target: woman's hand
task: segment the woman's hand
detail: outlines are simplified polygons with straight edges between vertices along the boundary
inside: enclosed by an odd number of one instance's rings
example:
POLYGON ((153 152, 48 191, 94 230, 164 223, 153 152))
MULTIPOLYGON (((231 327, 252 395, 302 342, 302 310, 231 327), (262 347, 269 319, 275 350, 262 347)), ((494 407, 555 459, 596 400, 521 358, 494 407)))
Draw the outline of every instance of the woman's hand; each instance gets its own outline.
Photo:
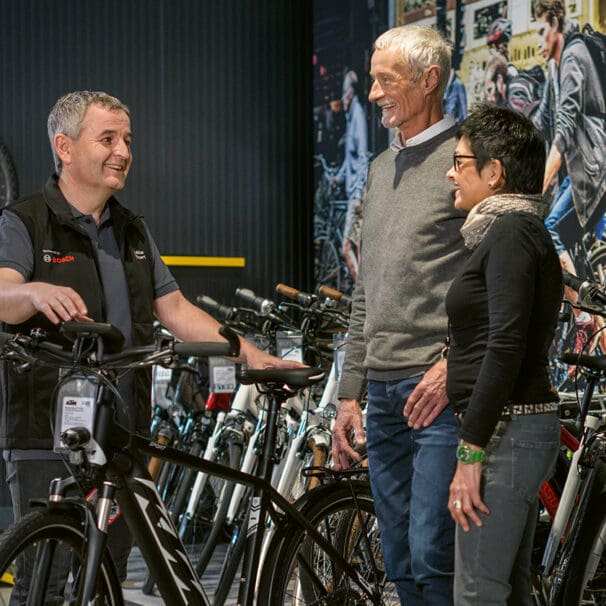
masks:
POLYGON ((473 521, 476 526, 480 527, 484 524, 478 514, 479 511, 486 515, 490 514, 489 510, 480 497, 480 487, 482 467, 482 463, 468 463, 466 464, 459 462, 454 476, 450 486, 449 502, 448 508, 455 523, 459 524, 466 533, 470 530, 470 525, 469 520, 473 521))

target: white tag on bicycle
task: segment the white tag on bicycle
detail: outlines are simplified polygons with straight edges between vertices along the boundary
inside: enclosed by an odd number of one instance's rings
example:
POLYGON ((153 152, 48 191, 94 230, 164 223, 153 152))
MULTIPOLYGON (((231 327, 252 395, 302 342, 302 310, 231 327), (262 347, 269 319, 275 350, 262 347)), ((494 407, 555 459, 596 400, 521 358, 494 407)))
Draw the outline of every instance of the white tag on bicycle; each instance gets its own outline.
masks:
POLYGON ((172 369, 157 365, 152 366, 152 403, 155 407, 157 405, 165 409, 167 409, 172 403, 168 395, 168 391, 172 375, 172 369))
POLYGON ((230 393, 236 390, 236 364, 222 357, 211 356, 208 361, 209 365, 209 388, 211 393, 230 393))
POLYGON ((276 349, 278 357, 284 360, 289 360, 299 362, 303 362, 303 337, 301 332, 295 331, 276 331, 276 349))
POLYGON ((343 366, 345 355, 345 346, 347 338, 347 333, 337 333, 333 335, 333 351, 335 366, 335 377, 338 382, 340 378, 343 366))
POLYGON ((76 427, 86 427, 92 435, 94 426, 95 412, 95 406, 98 386, 95 378, 81 375, 73 375, 62 383, 59 388, 56 401, 56 409, 54 433, 54 452, 69 452, 61 439, 61 434, 68 429, 76 427))
POLYGON ((257 334, 253 333, 247 333, 245 336, 246 340, 262 351, 269 352, 270 348, 270 339, 262 335, 257 334))

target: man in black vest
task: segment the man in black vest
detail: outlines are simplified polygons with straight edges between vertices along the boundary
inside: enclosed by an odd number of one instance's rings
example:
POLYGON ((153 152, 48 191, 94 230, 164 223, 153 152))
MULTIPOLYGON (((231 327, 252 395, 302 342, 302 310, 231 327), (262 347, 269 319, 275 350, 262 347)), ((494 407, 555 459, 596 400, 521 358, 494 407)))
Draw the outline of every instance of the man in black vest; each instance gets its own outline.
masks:
MULTIPOLYGON (((123 188, 132 162, 129 110, 121 101, 103 92, 76 91, 59 98, 48 117, 48 129, 56 170, 42 191, 4 208, 0 217, 0 320, 5 331, 27 333, 36 326, 55 334, 61 321, 105 321, 116 325, 125 335, 127 346, 153 343, 153 322, 155 317, 183 341, 221 341, 216 320, 186 300, 164 262, 143 220, 118 203, 113 194, 123 188)), ((53 452, 49 401, 58 373, 38 369, 20 376, 6 363, 1 369, 0 447, 4 450, 15 519, 27 512, 29 498, 46 496, 51 478, 65 475, 66 470, 58 455, 53 452)), ((138 371, 121 382, 119 388, 129 410, 118 410, 118 420, 139 432, 150 431, 150 374, 138 371)), ((126 566, 131 540, 127 533, 114 527, 109 542, 121 579, 126 577, 126 566)), ((239 361, 254 367, 286 365, 242 340, 239 361)))

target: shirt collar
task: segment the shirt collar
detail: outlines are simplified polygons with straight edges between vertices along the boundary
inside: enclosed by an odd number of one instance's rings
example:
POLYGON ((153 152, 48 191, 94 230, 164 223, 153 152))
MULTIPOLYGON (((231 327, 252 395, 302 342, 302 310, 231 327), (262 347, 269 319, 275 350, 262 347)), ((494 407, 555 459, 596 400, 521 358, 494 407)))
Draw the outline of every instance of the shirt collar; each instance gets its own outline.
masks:
POLYGON ((401 135, 399 130, 390 146, 391 150, 398 152, 405 148, 411 147, 426 142, 452 127, 456 122, 453 114, 448 114, 443 118, 418 134, 402 142, 401 135))
MULTIPOLYGON (((79 222, 86 221, 84 220, 88 219, 92 220, 92 215, 86 215, 73 206, 68 202, 71 212, 75 219, 79 222)), ((98 227, 101 227, 105 223, 111 219, 110 209, 108 204, 106 204, 101 215, 99 220, 98 227)))

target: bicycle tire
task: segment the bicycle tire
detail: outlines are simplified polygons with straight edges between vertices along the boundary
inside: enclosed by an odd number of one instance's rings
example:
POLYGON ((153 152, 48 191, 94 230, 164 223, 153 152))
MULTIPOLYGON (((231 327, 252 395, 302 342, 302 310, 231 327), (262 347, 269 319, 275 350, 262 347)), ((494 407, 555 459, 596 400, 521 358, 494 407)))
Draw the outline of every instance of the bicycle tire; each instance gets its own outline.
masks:
POLYGON ((19 187, 17 173, 15 165, 7 145, 0 142, 0 209, 10 202, 17 199, 19 187))
MULTIPOLYGON (((226 519, 231 500, 235 487, 235 483, 215 477, 210 477, 209 482, 216 500, 212 505, 214 512, 210 526, 202 544, 196 548, 195 567, 196 572, 200 577, 204 573, 220 540, 224 536, 226 519)), ((243 446, 240 442, 230 441, 225 444, 225 449, 220 452, 216 462, 226 465, 235 470, 239 469, 241 463, 243 446)), ((188 549, 189 553, 194 549, 188 549)))
POLYGON ((246 544, 248 521, 250 511, 251 497, 251 490, 248 489, 240 505, 240 509, 232 528, 232 535, 225 554, 219 576, 219 581, 213 599, 213 606, 224 606, 226 600, 232 588, 237 571, 243 556, 244 550, 246 544))
MULTIPOLYGON (((4 532, 0 538, 0 577, 2 581, 2 596, 7 597, 7 588, 11 595, 11 603, 21 602, 34 603, 75 603, 77 594, 79 562, 86 550, 85 529, 79 515, 66 511, 38 510, 26 515, 4 532), (30 570, 29 579, 17 580, 15 572, 15 562, 16 558, 25 558, 20 561, 30 570), (64 573, 57 573, 58 568, 64 573), (34 558, 34 550, 38 557, 34 558)), ((119 578, 107 549, 101 564, 95 605, 120 606, 124 604, 119 578)))
POLYGON ((591 493, 588 500, 588 505, 583 520, 578 529, 569 557, 569 566, 562 585, 561 594, 561 604, 567 606, 576 606, 580 604, 596 604, 600 606, 606 606, 606 506, 606 465, 602 464, 596 474, 591 493))
POLYGON ((331 558, 309 539, 306 532, 294 525, 288 524, 277 531, 268 550, 268 557, 262 569, 259 587, 259 602, 268 606, 325 604, 360 605, 375 603, 398 605, 399 601, 394 584, 387 581, 381 557, 379 537, 371 491, 368 482, 354 480, 350 483, 341 482, 321 487, 307 493, 299 502, 302 514, 331 541, 332 545, 353 565, 372 586, 379 602, 374 602, 367 598, 335 566, 331 558), (352 522, 356 519, 360 520, 359 530, 370 531, 367 543, 361 532, 357 533, 352 522))

